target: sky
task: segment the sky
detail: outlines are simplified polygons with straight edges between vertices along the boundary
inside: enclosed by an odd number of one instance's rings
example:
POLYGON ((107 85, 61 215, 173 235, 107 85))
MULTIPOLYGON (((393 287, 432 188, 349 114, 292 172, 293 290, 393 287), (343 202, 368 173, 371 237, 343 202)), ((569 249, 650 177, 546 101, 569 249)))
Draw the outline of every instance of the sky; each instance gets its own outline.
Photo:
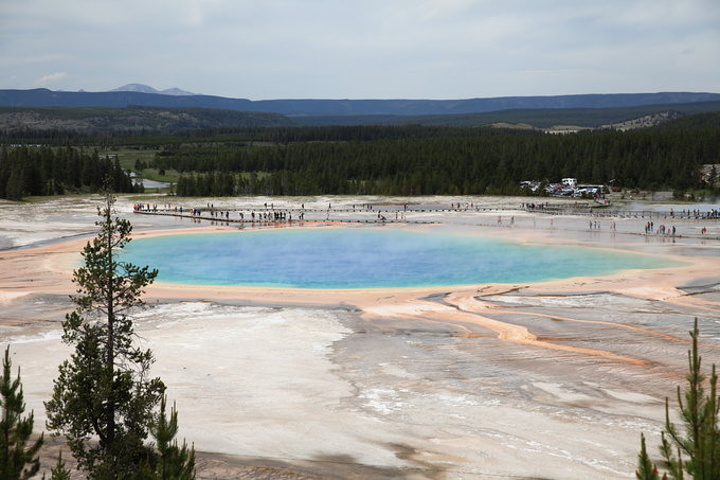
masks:
POLYGON ((684 91, 720 93, 720 0, 61 0, 0 0, 0 89, 33 89, 107 91, 129 83, 143 83, 161 90, 176 87, 195 93, 256 100, 297 98, 358 99, 456 99, 513 96, 684 91))

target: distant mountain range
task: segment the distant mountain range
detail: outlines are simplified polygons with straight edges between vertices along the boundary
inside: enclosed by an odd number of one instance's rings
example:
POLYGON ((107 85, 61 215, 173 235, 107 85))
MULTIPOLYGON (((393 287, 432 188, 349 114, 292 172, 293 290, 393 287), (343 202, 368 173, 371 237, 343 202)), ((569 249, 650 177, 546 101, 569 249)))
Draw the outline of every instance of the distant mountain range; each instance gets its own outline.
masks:
POLYGON ((157 94, 178 96, 182 96, 195 95, 194 93, 179 89, 180 88, 174 88, 166 89, 161 91, 147 85, 134 83, 131 83, 115 89, 111 90, 111 92, 133 92, 157 94))
POLYGON ((502 110, 608 108, 619 108, 652 105, 668 105, 720 101, 720 93, 670 92, 623 94, 596 94, 545 96, 524 96, 446 100, 413 100, 401 99, 379 100, 340 100, 286 99, 257 101, 206 95, 198 95, 178 89, 160 91, 142 84, 130 84, 108 92, 63 92, 44 89, 18 90, 0 90, 0 106, 17 107, 114 107, 143 106, 181 108, 199 108, 274 113, 292 117, 400 116, 462 115, 484 113, 502 110))

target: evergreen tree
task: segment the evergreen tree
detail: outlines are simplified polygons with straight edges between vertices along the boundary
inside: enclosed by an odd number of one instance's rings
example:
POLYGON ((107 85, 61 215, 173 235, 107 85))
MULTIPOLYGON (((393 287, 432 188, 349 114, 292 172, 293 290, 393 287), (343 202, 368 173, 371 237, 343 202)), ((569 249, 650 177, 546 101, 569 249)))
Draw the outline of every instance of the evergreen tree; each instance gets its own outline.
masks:
POLYGON ((24 187, 24 170, 13 170, 9 175, 4 195, 4 198, 11 200, 21 200, 25 194, 24 187))
POLYGON ((166 396, 163 396, 160 406, 160 411, 150 426, 150 433, 156 442, 156 464, 155 471, 157 480, 195 480, 195 454, 194 447, 188 448, 184 440, 180 448, 175 439, 178 429, 178 415, 174 404, 169 419, 166 414, 166 396))
MULTIPOLYGON (((701 369, 701 358, 698 351, 698 322, 696 317, 693 329, 690 333, 692 341, 691 349, 688 353, 688 371, 686 375, 687 385, 683 395, 679 385, 677 391, 678 411, 683 423, 681 427, 675 425, 670 419, 669 401, 666 397, 666 417, 665 426, 661 439, 660 451, 664 460, 664 466, 668 471, 669 477, 674 480, 683 480, 686 474, 695 480, 715 480, 720 478, 720 429, 718 411, 720 406, 717 395, 717 378, 715 365, 712 365, 709 380, 701 369), (706 379, 711 391, 705 392, 706 379)), ((642 449, 640 456, 642 465, 642 449)), ((642 440, 644 450, 644 436, 642 440)))
MULTIPOLYGON (((638 480, 661 480, 656 466, 652 462, 647 454, 646 445, 644 434, 641 433, 641 450, 638 456, 638 468, 636 471, 636 476, 638 480)), ((663 479, 668 478, 664 474, 663 479)))
POLYGON ((22 416, 25 410, 25 406, 19 368, 15 379, 13 379, 11 369, 12 365, 9 355, 9 345, 5 351, 3 362, 3 373, 0 379, 0 405, 2 409, 2 419, 0 419, 0 480, 11 480, 28 479, 37 473, 39 469, 39 459, 37 455, 43 443, 43 435, 28 447, 28 442, 32 433, 34 421, 34 416, 32 412, 26 417, 22 416))
POLYGON ((74 354, 59 366, 59 376, 55 379, 52 399, 45 403, 48 418, 47 427, 57 433, 65 435, 79 468, 95 479, 117 479, 136 478, 147 453, 144 442, 155 409, 165 388, 159 378, 150 379, 148 370, 154 361, 153 352, 134 346, 134 330, 132 320, 127 316, 130 310, 145 305, 141 298, 145 287, 154 281, 158 271, 122 262, 118 253, 130 241, 131 223, 113 215, 114 198, 107 193, 103 208, 99 208, 98 235, 83 249, 84 266, 74 271, 73 281, 77 286, 77 295, 71 297, 77 308, 67 316, 63 324, 63 341, 75 347, 74 354))
MULTIPOLYGON (((71 480, 71 471, 67 468, 65 463, 62 458, 62 451, 60 451, 56 465, 51 470, 51 475, 50 480, 71 480)), ((43 480, 45 477, 43 474, 43 480)))

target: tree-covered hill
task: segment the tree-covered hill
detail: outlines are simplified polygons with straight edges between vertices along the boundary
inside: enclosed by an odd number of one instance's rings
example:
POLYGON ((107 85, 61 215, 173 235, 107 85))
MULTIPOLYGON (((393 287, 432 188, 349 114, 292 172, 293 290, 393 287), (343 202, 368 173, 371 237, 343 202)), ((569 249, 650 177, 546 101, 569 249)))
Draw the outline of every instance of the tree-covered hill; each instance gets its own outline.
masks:
POLYGON ((293 119, 298 123, 317 126, 326 125, 396 125, 411 124, 429 126, 473 127, 503 123, 514 125, 526 125, 541 129, 549 129, 556 126, 574 126, 584 128, 602 128, 648 116, 671 112, 671 117, 691 115, 708 112, 720 112, 720 101, 679 104, 661 104, 630 107, 595 108, 513 109, 481 113, 422 116, 398 116, 386 115, 364 116, 300 117, 293 119))
MULTIPOLYGON (((606 128, 648 117, 662 116, 661 121, 672 118, 709 112, 720 112, 720 101, 613 108, 514 109, 482 113, 415 116, 382 115, 302 117, 289 118, 280 114, 197 108, 134 107, 118 108, 92 107, 0 107, 0 133, 28 130, 91 132, 147 132, 168 133, 192 130, 212 130, 226 128, 259 127, 388 125, 414 125, 444 127, 474 127, 501 124, 526 128, 549 129, 559 126, 569 126, 579 128, 606 128)), ((634 126, 648 126, 641 121, 637 121, 634 126)))
POLYGON ((673 130, 686 130, 705 129, 720 128, 720 111, 717 111, 682 117, 678 118, 657 127, 659 128, 673 130))
POLYGON ((58 130, 112 132, 137 132, 144 131, 173 132, 181 130, 250 126, 284 126, 293 125, 292 121, 282 115, 271 113, 243 112, 237 111, 197 108, 131 107, 122 108, 96 107, 0 107, 0 130, 8 131, 32 128, 36 130, 58 130))

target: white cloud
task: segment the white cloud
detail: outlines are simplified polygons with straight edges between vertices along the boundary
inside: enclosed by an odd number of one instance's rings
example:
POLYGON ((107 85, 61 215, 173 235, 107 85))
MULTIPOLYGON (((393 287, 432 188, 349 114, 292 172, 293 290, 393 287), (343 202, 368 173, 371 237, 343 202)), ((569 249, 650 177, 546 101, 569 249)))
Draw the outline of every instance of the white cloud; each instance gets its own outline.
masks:
POLYGON ((57 73, 48 74, 41 77, 35 81, 35 85, 40 86, 45 86, 66 78, 69 74, 66 72, 55 72, 57 73))

